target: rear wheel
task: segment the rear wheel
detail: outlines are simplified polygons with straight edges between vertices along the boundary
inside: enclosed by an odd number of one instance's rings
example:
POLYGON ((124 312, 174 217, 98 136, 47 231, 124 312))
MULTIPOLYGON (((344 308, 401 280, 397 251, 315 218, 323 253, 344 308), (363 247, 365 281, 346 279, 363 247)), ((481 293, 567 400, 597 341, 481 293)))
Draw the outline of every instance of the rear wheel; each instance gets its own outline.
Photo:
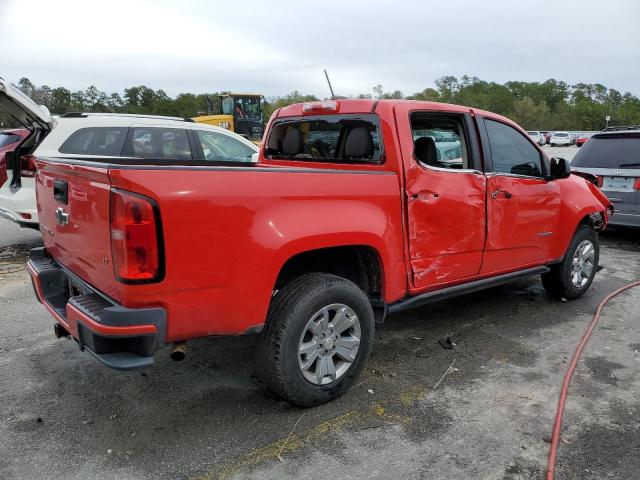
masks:
POLYGON ((304 406, 311 406, 326 402, 345 393, 358 377, 366 362, 372 346, 374 330, 374 318, 371 305, 365 293, 349 280, 329 274, 314 273, 305 275, 293 281, 275 295, 270 307, 267 322, 260 341, 257 366, 260 376, 270 389, 293 404, 304 406))
POLYGON ((550 271, 542 275, 542 282, 545 289, 552 297, 557 298, 575 299, 583 295, 591 285, 598 267, 599 257, 599 243, 597 233, 590 226, 581 226, 576 233, 561 263, 552 266, 550 271))

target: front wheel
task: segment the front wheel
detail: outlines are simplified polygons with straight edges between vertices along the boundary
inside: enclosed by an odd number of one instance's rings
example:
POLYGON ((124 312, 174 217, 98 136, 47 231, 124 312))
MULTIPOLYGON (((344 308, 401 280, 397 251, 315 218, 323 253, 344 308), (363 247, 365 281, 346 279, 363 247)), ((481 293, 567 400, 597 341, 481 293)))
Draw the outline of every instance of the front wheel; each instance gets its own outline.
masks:
POLYGON ((580 297, 587 291, 591 284, 598 268, 599 256, 599 243, 597 234, 590 226, 581 226, 575 234, 562 262, 552 266, 550 271, 542 275, 542 282, 545 289, 552 297, 557 298, 575 299, 580 297))
POLYGON ((269 388, 277 394, 292 403, 301 406, 310 406, 324 403, 345 393, 361 373, 370 352, 374 335, 374 318, 371 305, 365 293, 351 281, 331 274, 314 273, 305 275, 291 282, 276 294, 270 307, 266 324, 260 340, 257 362, 258 373, 269 388))

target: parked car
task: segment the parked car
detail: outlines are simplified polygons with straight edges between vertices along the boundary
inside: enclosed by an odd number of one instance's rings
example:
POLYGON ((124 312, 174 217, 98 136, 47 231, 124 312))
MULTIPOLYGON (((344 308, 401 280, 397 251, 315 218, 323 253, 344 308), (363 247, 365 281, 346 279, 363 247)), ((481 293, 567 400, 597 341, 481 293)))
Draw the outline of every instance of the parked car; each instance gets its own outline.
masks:
POLYGON ((581 174, 593 175, 597 184, 615 206, 615 212, 609 220, 612 225, 640 227, 640 128, 636 130, 613 131, 594 134, 575 156, 571 164, 572 171, 581 174))
POLYGON ((583 134, 579 134, 575 141, 575 146, 580 147, 589 140, 589 138, 594 134, 592 133, 581 133, 583 134))
POLYGON ((505 117, 477 109, 430 102, 345 100, 293 104, 273 113, 256 164, 237 159, 204 158, 200 124, 166 121, 140 127, 115 123, 101 130, 81 119, 63 130, 56 126, 36 150, 38 204, 45 247, 31 250, 28 266, 38 298, 53 315, 57 336, 72 336, 83 349, 111 368, 128 369, 150 366, 159 347, 173 343, 173 358, 185 355, 185 340, 212 335, 261 334, 256 352, 258 369, 265 385, 290 402, 305 406, 322 403, 343 394, 357 379, 373 346, 375 323, 405 309, 537 274, 551 296, 572 299, 585 294, 598 270, 599 246, 597 232, 606 226, 610 203, 595 185, 571 174, 564 159, 549 159, 521 128, 505 117), (82 145, 94 144, 88 134, 112 136, 117 149, 100 140, 94 156, 72 155, 82 145), (190 142, 170 147, 185 132, 190 142), (144 159, 130 156, 138 148, 145 153, 144 159))
POLYGON ((541 132, 537 131, 528 131, 527 134, 531 137, 534 142, 541 146, 545 144, 545 139, 541 132))
MULTIPOLYGON (((3 164, 0 156, 0 215, 26 226, 38 228, 34 176, 36 171, 32 153, 37 147, 40 154, 51 158, 82 159, 90 161, 116 156, 126 156, 137 159, 152 157, 156 159, 168 158, 189 161, 203 160, 209 161, 249 162, 259 147, 241 136, 222 128, 188 122, 176 117, 91 113, 72 113, 53 118, 13 86, 0 79, 0 105, 28 128, 19 131, 24 132, 21 142, 11 144, 14 150, 3 164), (161 132, 144 128, 158 125, 179 126, 179 129, 169 128, 161 132), (131 145, 124 152, 125 136, 132 131, 131 145), (1 182, 3 171, 10 175, 10 181, 1 182)), ((81 195, 80 191, 73 191, 72 195, 81 195)))
POLYGON ((547 131, 543 131, 539 132, 543 135, 545 142, 545 144, 548 144, 550 139, 551 133, 547 131))
POLYGON ((560 131, 556 132, 552 132, 549 143, 550 146, 568 146, 572 144, 572 140, 570 134, 564 131, 560 131))
POLYGON ((6 155, 9 153, 9 160, 13 161, 11 153, 18 147, 20 143, 28 134, 30 130, 24 129, 7 129, 5 130, 0 130, 0 217, 11 219, 13 221, 26 221, 30 220, 30 213, 26 212, 16 212, 8 208, 9 206, 2 199, 8 195, 5 193, 10 191, 13 178, 13 165, 8 166, 6 155), (11 179, 9 176, 11 173, 11 179))
POLYGON ((0 157, 0 216, 11 220, 23 226, 37 228, 38 222, 35 198, 35 167, 29 154, 48 131, 48 124, 54 121, 45 107, 39 107, 20 91, 0 77, 0 104, 13 120, 28 128, 20 130, 14 130, 14 134, 4 140, 13 142, 6 145, 0 157))

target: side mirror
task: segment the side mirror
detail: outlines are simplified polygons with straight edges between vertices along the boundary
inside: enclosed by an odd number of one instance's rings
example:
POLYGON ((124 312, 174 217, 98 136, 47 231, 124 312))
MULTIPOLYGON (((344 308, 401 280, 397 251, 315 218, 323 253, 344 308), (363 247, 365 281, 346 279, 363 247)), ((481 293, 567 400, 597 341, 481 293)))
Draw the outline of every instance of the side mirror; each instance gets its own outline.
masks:
POLYGON ((251 163, 258 163, 259 159, 259 152, 256 152, 251 155, 251 163))
POLYGON ((571 171, 569 162, 565 159, 555 157, 550 160, 550 174, 548 178, 550 180, 562 179, 567 178, 571 175, 571 171))

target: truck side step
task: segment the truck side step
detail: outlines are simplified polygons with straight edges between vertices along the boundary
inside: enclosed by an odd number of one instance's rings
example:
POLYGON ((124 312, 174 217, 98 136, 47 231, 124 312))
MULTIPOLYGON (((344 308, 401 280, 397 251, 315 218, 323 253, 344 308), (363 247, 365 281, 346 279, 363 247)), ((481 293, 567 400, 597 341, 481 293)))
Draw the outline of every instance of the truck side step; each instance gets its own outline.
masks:
POLYGON ((407 309, 469 293, 478 291, 497 286, 522 278, 545 273, 549 271, 549 267, 545 266, 540 266, 500 275, 453 286, 433 291, 428 292, 393 303, 388 306, 388 314, 396 313, 407 309))

